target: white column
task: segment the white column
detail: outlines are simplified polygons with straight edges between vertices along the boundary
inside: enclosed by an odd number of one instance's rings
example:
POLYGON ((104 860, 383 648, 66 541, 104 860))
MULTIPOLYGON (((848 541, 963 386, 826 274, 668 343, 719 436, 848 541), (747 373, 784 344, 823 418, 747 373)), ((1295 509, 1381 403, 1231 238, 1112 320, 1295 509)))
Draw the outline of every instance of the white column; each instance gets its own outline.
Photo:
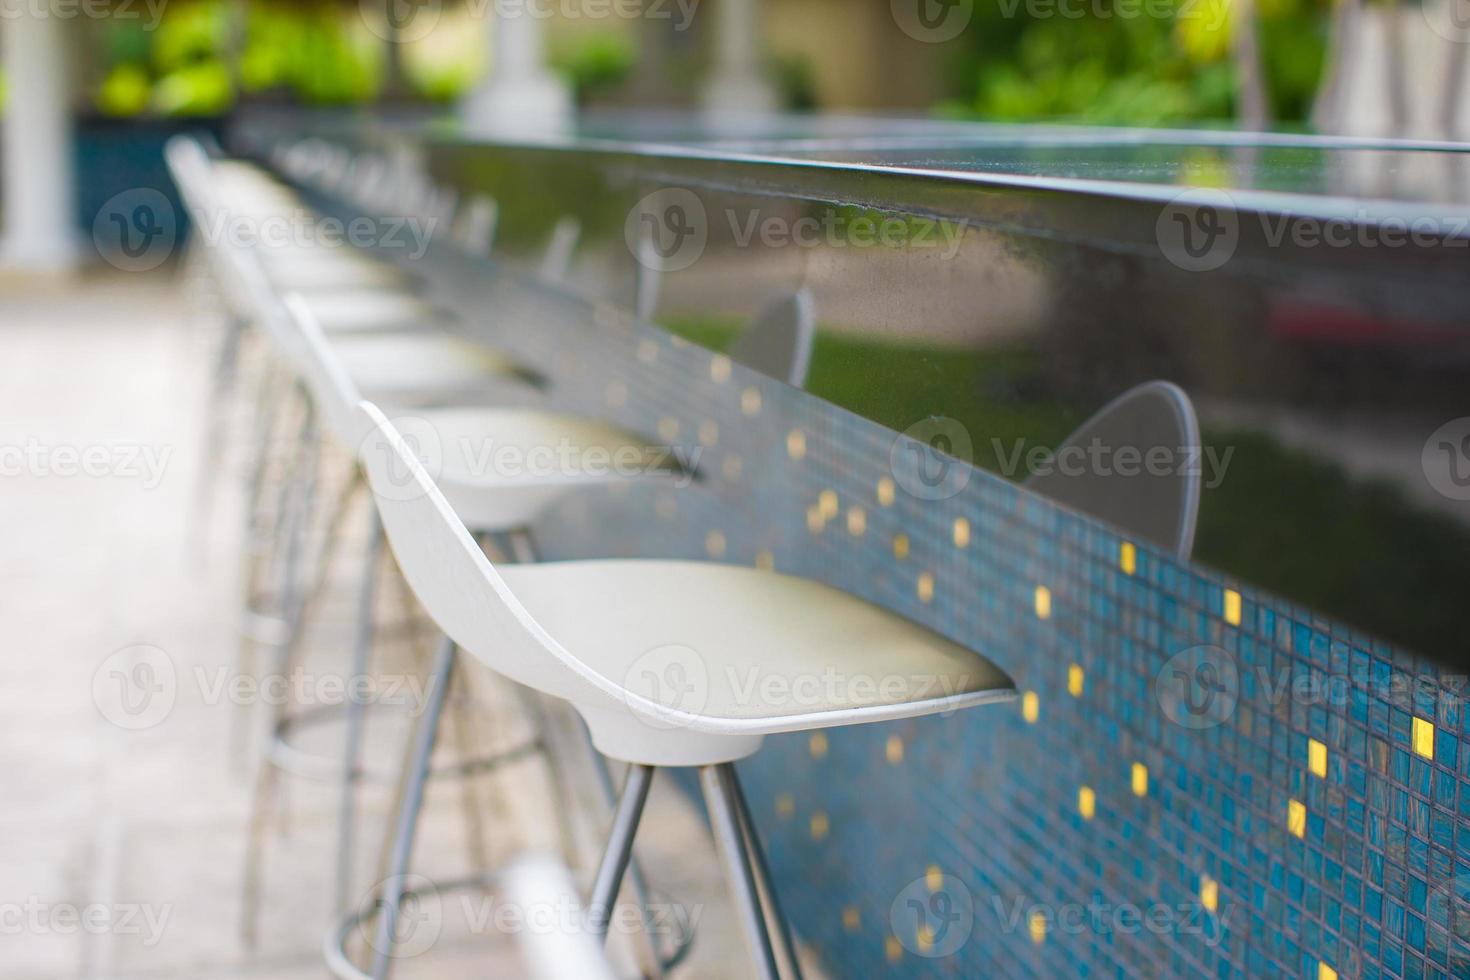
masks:
POLYGON ((71 268, 78 258, 68 87, 68 55, 64 21, 55 16, 37 14, 32 4, 16 5, 12 16, 0 21, 0 55, 9 87, 3 119, 3 216, 3 246, 0 250, 0 264, 21 271, 62 272, 71 268))
POLYGON ((567 83, 548 69, 545 63, 545 33, 549 4, 528 2, 521 4, 500 3, 489 5, 497 14, 487 19, 487 29, 491 32, 492 68, 485 81, 464 101, 463 112, 466 121, 475 126, 546 129, 559 127, 571 119, 573 107, 572 93, 567 83))
POLYGON ((713 112, 770 112, 776 109, 779 101, 775 87, 764 71, 759 0, 716 0, 715 39, 716 49, 714 70, 705 87, 702 100, 705 108, 713 112))

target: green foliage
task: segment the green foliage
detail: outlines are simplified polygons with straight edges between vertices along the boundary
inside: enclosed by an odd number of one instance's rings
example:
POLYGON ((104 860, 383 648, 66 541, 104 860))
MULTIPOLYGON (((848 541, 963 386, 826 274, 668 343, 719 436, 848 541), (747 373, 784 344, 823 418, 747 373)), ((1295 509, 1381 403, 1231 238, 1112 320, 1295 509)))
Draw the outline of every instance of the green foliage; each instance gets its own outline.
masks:
POLYGON ((413 94, 428 100, 447 103, 464 96, 475 84, 485 69, 485 46, 483 25, 467 11, 460 10, 440 22, 436 30, 412 43, 399 45, 399 62, 403 79, 413 94))
POLYGON ((139 17, 116 18, 101 25, 101 44, 104 62, 108 67, 94 93, 95 107, 106 116, 129 117, 151 113, 164 116, 216 115, 227 111, 235 102, 235 85, 227 62, 231 24, 229 5, 223 0, 190 0, 168 5, 154 30, 139 17))
MULTIPOLYGON (((1236 7, 1227 0, 1066 0, 1055 6, 1051 0, 977 0, 974 22, 962 37, 968 42, 957 60, 958 89, 969 94, 940 108, 943 113, 1010 121, 1059 120, 1103 124, 1163 125, 1228 119, 1234 111, 1235 69, 1230 54, 1236 7)), ((1322 70, 1327 0, 1269 0, 1258 5, 1258 32, 1271 103, 1276 118, 1290 122, 1305 119, 1322 70)))
POLYGON ((596 94, 612 88, 618 84, 628 75, 636 61, 636 53, 632 42, 624 34, 600 31, 585 34, 573 42, 560 46, 552 52, 550 60, 554 68, 569 80, 579 104, 583 104, 596 94))
POLYGON ((201 60, 183 66, 161 77, 154 88, 151 107, 161 116, 211 116, 225 113, 235 102, 234 84, 228 67, 220 60, 201 60))
POLYGON ((772 69, 780 96, 781 105, 785 110, 800 112, 814 111, 820 108, 814 69, 809 58, 803 55, 789 54, 775 57, 772 62, 772 69))
POLYGON ((295 56, 290 67, 290 77, 295 92, 304 101, 319 105, 364 103, 376 98, 384 79, 385 57, 382 41, 369 31, 353 13, 344 14, 330 6, 304 15, 295 56))
POLYGON ((227 52, 230 22, 229 8, 220 0, 193 0, 189 3, 168 5, 155 31, 151 51, 152 66, 161 74, 165 75, 195 64, 219 58, 227 52))
POLYGON ((110 71, 98 89, 96 100, 98 108, 103 114, 118 117, 128 117, 140 115, 146 111, 150 103, 153 83, 147 71, 139 64, 120 64, 110 71))
POLYGON ((256 2, 249 5, 244 44, 240 53, 239 74, 242 87, 246 92, 257 92, 286 87, 292 82, 294 65, 298 62, 304 21, 299 8, 285 4, 256 2))
POLYGON ((368 30, 354 6, 255 0, 244 7, 243 35, 237 52, 231 45, 234 5, 224 0, 178 0, 165 6, 156 30, 147 30, 142 20, 121 18, 105 23, 101 34, 106 72, 93 94, 97 109, 107 115, 216 115, 230 110, 239 92, 287 91, 311 104, 358 104, 377 98, 384 80, 385 60, 382 40, 368 30))

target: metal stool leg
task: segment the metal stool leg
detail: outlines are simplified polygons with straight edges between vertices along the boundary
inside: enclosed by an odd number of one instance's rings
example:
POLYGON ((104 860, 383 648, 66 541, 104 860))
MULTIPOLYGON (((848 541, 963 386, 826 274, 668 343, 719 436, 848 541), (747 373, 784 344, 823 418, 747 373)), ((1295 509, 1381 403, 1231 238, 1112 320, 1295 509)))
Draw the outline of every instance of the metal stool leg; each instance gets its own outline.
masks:
MULTIPOLYGON (((282 375, 277 365, 265 363, 256 382, 256 425, 250 442, 255 446, 244 501, 244 569, 240 571, 244 594, 241 600, 240 646, 235 650, 235 674, 247 678, 256 673, 256 646, 260 641, 259 630, 268 618, 260 607, 272 581, 274 555, 268 543, 272 537, 263 509, 272 461, 272 448, 278 437, 275 430, 291 420, 281 408, 289 404, 294 391, 281 389, 282 375)), ((251 713, 249 705, 241 704, 236 706, 229 753, 236 764, 243 764, 251 713)), ((275 524, 280 526, 295 463, 292 459, 281 476, 276 502, 275 524)))
MULTIPOLYGON (((517 693, 543 749, 542 757, 547 769, 558 812, 558 831, 564 858, 572 865, 577 864, 578 852, 575 830, 572 823, 572 815, 575 811, 568 789, 568 781, 560 758, 551 721, 538 694, 517 685, 517 693)), ((519 530, 509 534, 509 545, 517 563, 534 563, 536 559, 527 531, 519 530)), ((480 541, 482 547, 495 547, 491 534, 481 534, 480 541)), ((614 800, 609 782, 605 799, 608 810, 612 811, 614 800)))
MULTIPOLYGON (((356 826, 356 806, 366 705, 361 699, 349 696, 345 710, 345 740, 339 818, 334 913, 347 907, 351 890, 352 860, 356 826)), ((378 574, 384 546, 383 528, 376 508, 371 506, 359 598, 357 628, 349 676, 349 691, 359 677, 367 676, 375 629, 374 613, 378 574)))
MULTIPOLYGON (((590 732, 584 724, 578 726, 604 807, 610 812, 615 808, 617 798, 607 760, 592 744, 590 732)), ((562 785, 562 766, 551 743, 550 724, 539 703, 539 695, 528 691, 525 699, 530 706, 533 720, 538 726, 538 735, 549 745, 545 757, 555 787, 562 785)), ((649 930, 645 928, 639 935, 638 951, 644 973, 651 980, 662 980, 665 964, 649 930)), ((650 903, 646 880, 637 859, 632 857, 626 873, 633 900, 643 916, 647 928, 647 910, 650 903)), ((509 544, 516 561, 523 564, 534 563, 537 559, 529 531, 523 528, 509 534, 509 544)), ((572 832, 568 820, 563 817, 564 848, 572 832)), ((558 792, 559 802, 566 802, 564 785, 558 792)), ((569 815, 572 811, 569 805, 562 812, 569 815)), ((573 856, 572 851, 568 851, 569 861, 573 856)))
POLYGON ((199 470, 196 479, 190 526, 194 529, 190 537, 196 544, 196 558, 206 553, 218 475, 227 439, 225 419, 236 378, 236 369, 244 325, 232 315, 227 321, 210 379, 201 436, 203 441, 199 455, 199 470))
POLYGON ((615 813, 606 849, 594 882, 588 907, 589 923, 596 939, 605 939, 624 873, 631 859, 634 841, 651 785, 654 767, 643 765, 630 765, 628 770, 619 804, 615 813))
POLYGON ((740 810, 737 800, 738 785, 733 765, 725 764, 701 768, 700 777, 718 850, 721 856, 758 976, 763 980, 779 980, 779 972, 753 872, 752 857, 747 848, 740 810))
MULTIPOLYGON (((472 865, 478 870, 484 870, 488 865, 488 858, 484 843, 484 820, 477 786, 467 777, 460 787, 461 810, 463 814, 467 848, 472 865)), ((455 739, 460 758, 464 763, 471 759, 474 725, 471 717, 472 709, 463 695, 448 699, 445 709, 451 720, 450 733, 455 739)), ((411 622, 420 613, 416 598, 400 576, 394 575, 393 580, 398 587, 398 596, 405 622, 411 622)), ((426 651, 420 659, 427 660, 432 655, 426 651)))
MULTIPOLYGON (((254 630, 255 606, 264 588, 261 579, 266 573, 267 562, 263 558, 265 533, 260 513, 271 457, 270 448, 279 419, 281 401, 276 390, 278 374, 273 365, 266 364, 257 380, 255 423, 252 439, 253 450, 243 507, 244 565, 241 575, 242 589, 241 619, 235 667, 238 676, 252 676, 255 665, 254 630)), ((238 763, 242 763, 250 713, 244 705, 235 707, 229 754, 238 763)))
MULTIPOLYGON (((460 781, 460 800, 468 857, 475 873, 483 874, 489 869, 489 858, 485 846, 484 821, 478 784, 473 777, 467 776, 460 781)), ((455 753, 461 761, 474 759, 474 748, 477 741, 475 721, 472 716, 468 685, 465 678, 457 677, 450 681, 459 688, 447 707, 450 725, 450 735, 454 739, 455 753)))
MULTIPOLYGON (((284 555, 280 564, 277 590, 282 599, 287 626, 286 635, 277 646, 271 674, 284 675, 289 669, 297 643, 296 635, 305 601, 297 597, 300 553, 302 549, 314 493, 317 441, 315 437, 315 419, 309 408, 301 426, 301 473, 290 473, 291 492, 286 495, 284 555)), ((247 944, 253 944, 257 937, 264 845, 268 817, 275 803, 279 786, 279 774, 269 758, 262 758, 252 805, 247 838, 242 917, 242 935, 247 944)), ((274 708, 271 732, 281 724, 286 709, 283 703, 274 708)))
POLYGON ((753 821, 743 789, 732 764, 730 786, 739 817, 747 851, 751 859, 752 869, 769 925, 774 925, 776 933, 783 948, 790 976, 795 980, 803 980, 796 947, 789 924, 782 911, 777 893, 772 883, 767 860, 753 821))
MULTIPOLYGON (((563 858, 569 866, 578 866, 579 853, 572 818, 575 808, 569 788, 568 778, 561 763, 558 744, 552 721, 540 696, 535 692, 515 684, 517 697, 530 720, 537 742, 542 747, 541 758, 546 767, 551 790, 558 813, 557 828, 563 858)), ((611 812, 615 799, 609 787, 606 807, 611 812)))
MULTIPOLYGON (((626 877, 632 900, 642 916, 644 927, 638 934, 638 952, 641 968, 647 980, 661 980, 667 967, 671 968, 678 959, 682 958, 683 950, 676 951, 673 960, 666 963, 654 940, 648 913, 651 904, 649 890, 639 862, 635 856, 631 856, 626 873, 626 877)), ((617 797, 607 759, 591 745, 590 733, 583 724, 579 726, 590 752, 590 758, 600 796, 607 810, 612 811, 616 805, 617 797)))
POLYGON ((383 895, 378 899, 381 906, 371 974, 377 980, 384 980, 389 970, 399 909, 405 888, 405 877, 411 856, 432 756, 456 660, 456 645, 446 636, 441 641, 430 676, 428 699, 416 733, 412 754, 409 759, 403 796, 397 818, 383 895))

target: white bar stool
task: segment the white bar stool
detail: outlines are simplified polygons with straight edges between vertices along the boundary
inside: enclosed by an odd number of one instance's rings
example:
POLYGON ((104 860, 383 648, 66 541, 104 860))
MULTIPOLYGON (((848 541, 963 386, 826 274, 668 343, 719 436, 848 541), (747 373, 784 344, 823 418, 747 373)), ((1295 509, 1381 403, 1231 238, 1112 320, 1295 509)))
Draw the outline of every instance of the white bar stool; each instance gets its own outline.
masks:
MULTIPOLYGON (((413 412, 416 432, 436 449, 436 471, 445 490, 464 523, 473 529, 481 546, 489 545, 494 535, 510 535, 523 559, 531 559, 527 529, 541 513, 570 492, 631 479, 690 479, 692 474, 660 462, 661 455, 634 435, 588 419, 537 410, 464 407, 413 412), (579 468, 573 472, 528 473, 518 467, 508 472, 486 467, 479 453, 490 447, 523 460, 550 446, 582 460, 594 456, 625 461, 619 468, 579 468)), ((349 450, 360 453, 367 434, 356 411, 360 393, 353 377, 298 295, 285 299, 296 331, 294 339, 303 346, 302 370, 330 431, 349 450)), ((361 738, 361 707, 350 704, 342 811, 339 880, 345 886, 355 811, 355 794, 361 738)), ((367 670, 370 619, 361 618, 354 656, 353 675, 367 670)), ((533 697, 523 700, 543 746, 549 745, 546 721, 533 697)), ((450 683, 455 661, 450 658, 439 661, 428 683, 436 688, 450 683)), ((545 755, 555 790, 565 791, 564 776, 553 752, 545 755)), ((666 962, 682 952, 679 948, 667 956, 651 948, 644 953, 666 962)), ((368 540, 381 544, 381 529, 374 522, 368 540)), ((410 793, 402 805, 417 813, 418 800, 410 793)), ((641 907, 644 903, 641 881, 635 887, 641 907)), ((606 770, 598 769, 599 781, 606 782, 606 770)), ((358 614, 366 618, 370 607, 363 605, 358 614)), ((383 964, 374 975, 387 971, 383 964)))
MULTIPOLYGON (((766 875, 755 830, 743 803, 733 762, 757 752, 765 735, 914 717, 1011 700, 1017 692, 1009 678, 991 662, 927 629, 826 585, 768 571, 710 563, 669 561, 592 561, 494 567, 395 427, 374 405, 361 405, 356 426, 365 432, 363 458, 385 530, 405 578, 447 637, 439 663, 452 664, 458 646, 513 680, 571 703, 587 723, 598 750, 630 767, 588 909, 595 931, 603 934, 627 865, 653 772, 658 767, 698 767, 722 857, 759 977, 778 978, 777 957, 766 921, 778 922, 787 959, 796 959, 766 875), (833 670, 852 680, 923 676, 924 684, 854 683, 829 686, 821 703, 808 703, 793 692, 807 689, 801 678, 829 676, 833 670), (752 674, 785 682, 758 686, 774 699, 750 699, 738 678, 752 674), (663 669, 672 664, 697 683, 670 690, 663 669)), ((417 819, 416 806, 406 806, 395 831, 387 892, 378 904, 379 961, 389 949, 417 819)), ((442 706, 437 699, 422 716, 409 778, 409 802, 417 805, 442 706)), ((335 947, 358 925, 361 914, 346 921, 328 941, 335 947)))
MULTIPOLYGON (((437 335, 404 337, 378 335, 345 337, 338 344, 348 352, 342 363, 363 374, 369 384, 389 397, 418 399, 427 393, 445 402, 452 391, 483 383, 501 362, 478 346, 437 335)), ((297 456, 304 474, 291 504, 277 593, 284 596, 280 634, 271 644, 276 654, 269 673, 284 675, 294 662, 307 604, 314 591, 305 588, 298 573, 305 515, 310 511, 318 449, 318 427, 323 420, 331 431, 330 407, 309 399, 298 434, 297 456)), ((253 806, 246 860, 243 932, 253 937, 261 890, 260 879, 266 815, 278 771, 310 776, 343 775, 340 765, 325 757, 313 757, 294 748, 290 737, 300 726, 333 720, 333 714, 289 712, 284 705, 275 712, 253 806)), ((226 277, 232 280, 258 324, 264 327, 291 373, 305 379, 304 350, 254 253, 236 249, 222 252, 226 277)), ((360 605, 356 661, 365 658, 372 639, 371 614, 381 539, 375 529, 370 533, 360 605)), ((543 748, 539 737, 533 744, 514 747, 492 758, 461 763, 447 774, 467 776, 525 756, 530 750, 543 748)), ((345 876, 351 857, 351 832, 345 828, 339 843, 337 910, 349 886, 345 876)), ((351 699, 343 716, 348 728, 348 745, 360 744, 363 705, 351 699)), ((354 763, 350 776, 345 775, 349 792, 364 775, 354 763)), ((330 559, 332 533, 328 532, 319 565, 330 559)), ((337 514, 345 513, 352 484, 337 505, 337 514)), ((511 376, 508 364, 500 374, 511 376)))
MULTIPOLYGON (((452 392, 474 390, 496 375, 524 384, 530 375, 482 348, 443 334, 400 335, 377 333, 343 340, 345 361, 360 377, 364 388, 406 405, 453 402, 452 392)), ((308 410, 302 417, 291 466, 282 482, 276 512, 282 515, 278 536, 284 539, 273 575, 276 608, 268 611, 247 591, 245 617, 248 651, 249 637, 266 642, 276 650, 276 672, 288 670, 311 591, 301 586, 302 543, 316 485, 317 447, 315 414, 308 410)), ((273 722, 252 823, 246 870, 245 933, 253 932, 264 827, 264 801, 277 770, 309 773, 332 761, 297 751, 288 740, 294 726, 321 720, 306 713, 288 717, 279 712, 273 722)), ((233 246, 230 240, 218 240, 203 255, 214 264, 224 295, 238 309, 231 322, 242 325, 270 318, 261 312, 275 294, 258 251, 233 246)), ((181 138, 169 146, 170 164, 180 188, 203 221, 221 216, 219 182, 210 182, 216 171, 198 144, 181 138)), ((466 775, 522 755, 536 743, 456 767, 453 774, 466 775)), ((363 602, 371 603, 377 547, 370 543, 363 602)), ((241 164, 225 168, 238 182, 255 173, 241 164)), ((323 542, 321 563, 330 556, 335 518, 323 542)), ((278 393, 262 388, 263 403, 273 411, 278 393)), ((256 465, 251 483, 256 488, 263 486, 263 465, 256 465)), ((268 419, 258 444, 264 449, 274 425, 268 419)), ((276 349, 290 355, 278 335, 276 349)), ((289 202, 289 195, 265 194, 289 202)), ((350 837, 341 846, 350 854, 350 837)), ((477 220, 484 229, 483 206, 477 220)), ((328 771, 341 773, 339 762, 328 771)), ((345 513, 345 499, 337 511, 345 513)))
MULTIPOLYGON (((538 515, 568 492, 619 478, 616 474, 545 474, 472 472, 473 461, 464 456, 463 447, 492 446, 525 459, 539 449, 567 445, 582 454, 596 451, 606 459, 641 457, 637 469, 643 476, 676 476, 677 470, 649 471, 647 451, 637 437, 585 419, 544 412, 461 407, 414 414, 419 436, 427 425, 430 443, 447 450, 438 469, 441 486, 460 517, 486 547, 498 536, 508 537, 516 561, 535 561, 528 530, 538 515)), ((325 406, 330 428, 352 449, 349 418, 360 398, 357 371, 348 353, 361 339, 352 337, 329 340, 302 297, 294 295, 286 299, 295 327, 312 353, 308 375, 317 404, 325 406)), ((740 356, 744 347, 759 352, 758 364, 793 382, 804 376, 810 353, 812 306, 804 291, 771 302, 731 351, 740 356)), ((616 793, 603 759, 588 746, 597 784, 611 810, 616 793)), ((554 745, 535 694, 522 701, 536 725, 542 745, 554 745)), ((345 772, 355 772, 362 727, 350 722, 345 772)), ((353 823, 352 784, 345 782, 342 824, 348 834, 353 823)), ((636 866, 629 873, 636 904, 645 906, 646 887, 636 866)), ((682 950, 679 946, 667 954, 649 947, 642 951, 646 959, 668 965, 682 950)), ((548 755, 554 781, 562 778, 566 766, 548 755)), ((360 644, 355 652, 357 669, 366 670, 366 649, 360 644)), ((359 619, 359 637, 371 636, 370 622, 359 619)), ((380 529, 370 530, 370 540, 380 540, 380 529)))

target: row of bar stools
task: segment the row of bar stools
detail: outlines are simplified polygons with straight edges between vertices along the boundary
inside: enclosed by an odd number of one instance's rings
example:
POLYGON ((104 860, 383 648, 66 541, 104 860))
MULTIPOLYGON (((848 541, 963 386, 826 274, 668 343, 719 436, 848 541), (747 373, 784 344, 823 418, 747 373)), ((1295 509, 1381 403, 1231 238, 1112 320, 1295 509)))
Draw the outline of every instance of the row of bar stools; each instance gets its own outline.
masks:
MULTIPOLYGON (((698 765, 721 851, 760 976, 775 977, 780 957, 766 926, 773 923, 790 972, 797 972, 795 951, 779 910, 731 761, 754 752, 763 734, 920 715, 1014 696, 1009 680, 993 665, 922 628, 823 586, 762 572, 699 563, 574 562, 533 565, 525 532, 536 513, 560 492, 519 476, 489 478, 451 457, 432 479, 384 414, 360 399, 362 387, 305 295, 292 295, 283 303, 288 315, 266 314, 274 340, 309 388, 329 431, 359 453, 389 538, 410 585, 447 635, 434 664, 439 693, 419 723, 392 842, 389 888, 379 899, 374 977, 386 973, 423 790, 459 643, 492 668, 545 694, 569 701, 588 723, 599 749, 629 765, 627 780, 588 907, 601 929, 628 865, 653 766, 698 765), (791 678, 804 670, 844 669, 869 678, 922 667, 948 683, 951 697, 899 696, 820 705, 746 704, 718 668, 755 661, 763 669, 791 678), (642 690, 632 664, 654 639, 691 651, 715 681, 697 709, 664 701, 662 689, 642 690), (475 537, 509 531, 524 565, 495 570, 475 537)), ((1087 481, 1035 481, 1033 488, 1087 510, 1090 503, 1120 526, 1139 525, 1141 538, 1189 551, 1199 481, 1153 495, 1102 494, 1087 481)), ((461 409, 440 412, 431 424, 461 446, 479 439, 528 441, 582 437, 588 447, 637 447, 631 436, 593 422, 534 410, 461 409)), ((1074 438, 1157 439, 1148 445, 1198 445, 1192 409, 1178 388, 1145 384, 1112 404, 1074 438)), ((810 338, 810 298, 800 294, 770 318, 781 323, 769 333, 810 338)), ((328 941, 328 962, 340 976, 363 976, 345 955, 345 939, 364 917, 354 913, 328 941)), ((779 360, 780 343, 751 330, 747 361, 779 360)), ((645 477, 668 477, 651 467, 645 477)))
MULTIPOLYGON (((892 668, 912 668, 922 655, 955 695, 930 699, 917 692, 882 703, 833 704, 791 712, 790 706, 741 704, 733 689, 715 699, 733 718, 691 716, 686 731, 669 733, 669 707, 616 684, 631 668, 637 652, 660 645, 630 629, 627 638, 604 632, 595 645, 621 649, 622 670, 600 672, 604 696, 628 697, 629 718, 595 699, 570 699, 593 731, 598 747, 630 765, 611 840, 598 873, 589 910, 601 930, 631 856, 632 843, 654 765, 695 764, 711 766, 705 777, 706 793, 761 974, 776 976, 776 951, 766 931, 766 921, 782 922, 764 868, 730 760, 751 753, 766 732, 915 715, 1014 696, 1008 678, 989 664, 915 625, 811 582, 803 591, 782 575, 749 571, 770 590, 732 590, 723 616, 701 617, 702 645, 750 631, 749 617, 770 617, 765 635, 750 635, 752 651, 768 650, 772 670, 830 670, 831 639, 802 658, 769 642, 785 620, 793 632, 809 640, 838 626, 857 628, 855 636, 894 645, 892 668), (812 614, 826 606, 833 620, 815 629, 812 614), (776 598, 799 593, 796 605, 768 608, 776 598)), ((449 635, 436 662, 435 677, 450 676, 459 642, 508 676, 552 696, 565 696, 565 690, 536 680, 544 672, 557 673, 551 649, 488 656, 493 634, 498 604, 517 610, 503 595, 497 603, 463 602, 493 582, 444 579, 446 571, 483 571, 491 567, 459 512, 472 511, 523 527, 553 489, 522 478, 491 479, 445 462, 440 476, 451 494, 442 496, 383 414, 354 405, 359 396, 304 302, 290 302, 295 327, 311 354, 305 370, 319 405, 351 406, 357 417, 332 422, 348 444, 360 446, 399 563, 421 600, 449 635), (398 503, 421 510, 422 501, 441 519, 422 528, 395 530, 398 503), (466 569, 455 555, 464 547, 484 565, 466 569)), ((645 633, 659 621, 647 604, 666 602, 674 583, 695 594, 672 603, 686 613, 708 594, 718 575, 747 572, 725 566, 590 562, 613 578, 596 589, 591 582, 569 591, 589 597, 602 592, 610 614, 634 615, 645 633), (632 588, 607 596, 623 579, 632 588), (654 580, 637 583, 640 572, 654 573, 654 580)), ((380 900, 374 976, 385 974, 425 782, 443 706, 441 694, 423 715, 392 846, 388 893, 380 900)), ((505 412, 484 415, 472 436, 513 441, 527 417, 505 412)), ((544 416, 534 438, 566 438, 590 422, 544 416)), ((335 947, 328 955, 336 970, 351 969, 344 950, 335 947)), ((674 635, 689 638, 688 622, 675 613, 674 635)), ((566 617, 599 612, 561 602, 566 617)), ((793 968, 796 952, 782 929, 782 945, 793 968)), ((867 670, 879 666, 868 654, 855 665, 867 670)), ((572 569, 571 563, 524 567, 572 569)), ((464 445, 463 439, 439 439, 437 443, 464 445)), ((554 589, 545 600, 557 607, 554 589)))
MULTIPOLYGON (((498 365, 482 348, 430 329, 421 321, 405 319, 401 330, 378 326, 367 337, 351 329, 338 342, 345 364, 366 390, 413 405, 443 402, 447 393, 479 394, 470 385, 498 376, 523 382, 524 373, 509 369, 494 371, 498 365)), ((361 737, 362 702, 350 699, 343 717, 347 727, 345 762, 310 756, 293 748, 290 738, 296 725, 321 720, 320 714, 280 710, 275 715, 257 789, 247 867, 246 932, 253 935, 265 817, 276 775, 282 769, 310 775, 341 775, 344 804, 339 828, 337 885, 333 908, 342 908, 349 893, 356 784, 363 773, 355 760, 361 737)), ((170 148, 170 163, 191 207, 205 221, 217 219, 227 201, 243 201, 241 209, 295 206, 259 174, 254 176, 265 192, 248 193, 250 171, 237 164, 227 166, 222 177, 200 147, 181 142, 170 148)), ((310 424, 300 427, 293 454, 303 475, 294 492, 283 495, 297 501, 282 535, 289 560, 280 574, 284 624, 276 641, 271 673, 284 673, 294 663, 304 604, 301 576, 296 573, 304 527, 302 497, 308 492, 316 454, 316 405, 308 403, 310 424)), ((278 290, 274 289, 261 255, 240 248, 211 250, 227 292, 238 298, 242 312, 236 322, 264 324, 276 350, 292 369, 289 350, 274 325, 282 316, 278 290)), ((359 609, 359 624, 354 663, 363 664, 372 635, 373 574, 381 544, 380 536, 370 532, 359 609)), ((502 762, 524 753, 517 750, 483 762, 502 762)), ((260 220, 263 212, 243 210, 243 215, 260 220)), ((466 774, 475 768, 462 764, 455 772, 466 774)), ((345 498, 336 508, 339 515, 347 510, 345 498)), ((362 260, 344 257, 342 261, 355 264, 362 260)))
MULTIPOLYGON (((772 357, 771 351, 789 338, 797 340, 789 359, 804 364, 810 341, 809 301, 799 294, 795 299, 776 303, 747 335, 768 360, 772 357), (792 315, 783 315, 788 309, 796 312, 794 324, 792 315)), ((357 769, 353 757, 354 751, 359 742, 361 709, 355 705, 348 705, 348 759, 344 781, 343 831, 339 844, 339 866, 343 867, 350 850, 352 808, 350 802, 357 769)), ((486 534, 505 529, 500 526, 508 520, 508 528, 520 529, 527 523, 525 515, 512 509, 508 514, 485 514, 483 502, 471 501, 466 504, 472 519, 486 534)), ((238 280, 236 291, 255 297, 251 302, 258 308, 261 304, 261 297, 268 295, 268 276, 261 274, 262 270, 248 262, 237 264, 232 277, 238 280)), ((266 775, 272 774, 274 766, 294 767, 290 765, 300 754, 289 750, 286 740, 291 719, 284 716, 278 720, 271 752, 267 760, 266 775)), ((188 188, 191 173, 206 171, 198 163, 210 163, 196 152, 193 163, 183 148, 176 147, 171 149, 171 159, 182 187, 188 188)), ((360 351, 361 343, 349 347, 345 361, 351 375, 372 377, 372 371, 364 371, 360 351)), ((297 295, 292 304, 298 318, 312 320, 315 327, 316 313, 304 295, 297 295)), ((547 418, 536 419, 526 416, 525 421, 532 423, 527 434, 529 438, 549 437, 553 434, 546 426, 547 418)), ((359 639, 354 657, 355 669, 361 669, 366 655, 365 638, 369 633, 365 624, 359 631, 359 639)), ((256 200, 264 199, 269 205, 284 206, 290 202, 271 188, 266 193, 254 195, 256 200)), ((226 168, 229 179, 243 181, 250 173, 237 165, 226 168)), ((364 274, 360 278, 365 289, 375 287, 388 278, 364 274)), ((315 271, 322 272, 327 281, 336 281, 329 271, 318 262, 307 262, 315 271)), ((211 196, 205 192, 192 195, 196 209, 207 207, 204 201, 211 196)), ((483 226, 485 210, 481 208, 468 224, 483 226)), ((396 373, 384 379, 384 388, 392 381, 402 382, 402 377, 396 373)), ((575 420, 562 420, 561 435, 568 431, 575 420)), ((367 577, 364 586, 364 597, 371 594, 371 578, 367 577)), ((289 631, 293 636, 300 626, 294 617, 289 631)), ((524 538, 517 538, 522 556, 526 554, 524 538)), ((278 660, 277 667, 290 662, 288 654, 278 660)), ((302 453, 311 450, 303 434, 302 453)), ((370 532, 370 552, 378 537, 370 532)), ((447 373, 453 376, 455 364, 446 364, 447 373)), ((250 881, 257 880, 252 860, 252 872, 247 876, 250 881)), ((598 774, 605 782, 607 773, 599 766, 598 774)), ((253 315, 265 318, 268 325, 272 321, 257 310, 253 315)), ((251 195, 236 193, 236 197, 251 199, 251 195)), ((259 826, 251 839, 258 840, 259 826)), ((533 493, 526 503, 535 503, 533 493)), ((782 365, 781 370, 786 373, 791 369, 782 365)), ((343 881, 343 874, 339 869, 339 883, 343 881)), ((277 336, 278 346, 283 346, 277 336)), ((369 572, 373 566, 370 559, 369 572)))

